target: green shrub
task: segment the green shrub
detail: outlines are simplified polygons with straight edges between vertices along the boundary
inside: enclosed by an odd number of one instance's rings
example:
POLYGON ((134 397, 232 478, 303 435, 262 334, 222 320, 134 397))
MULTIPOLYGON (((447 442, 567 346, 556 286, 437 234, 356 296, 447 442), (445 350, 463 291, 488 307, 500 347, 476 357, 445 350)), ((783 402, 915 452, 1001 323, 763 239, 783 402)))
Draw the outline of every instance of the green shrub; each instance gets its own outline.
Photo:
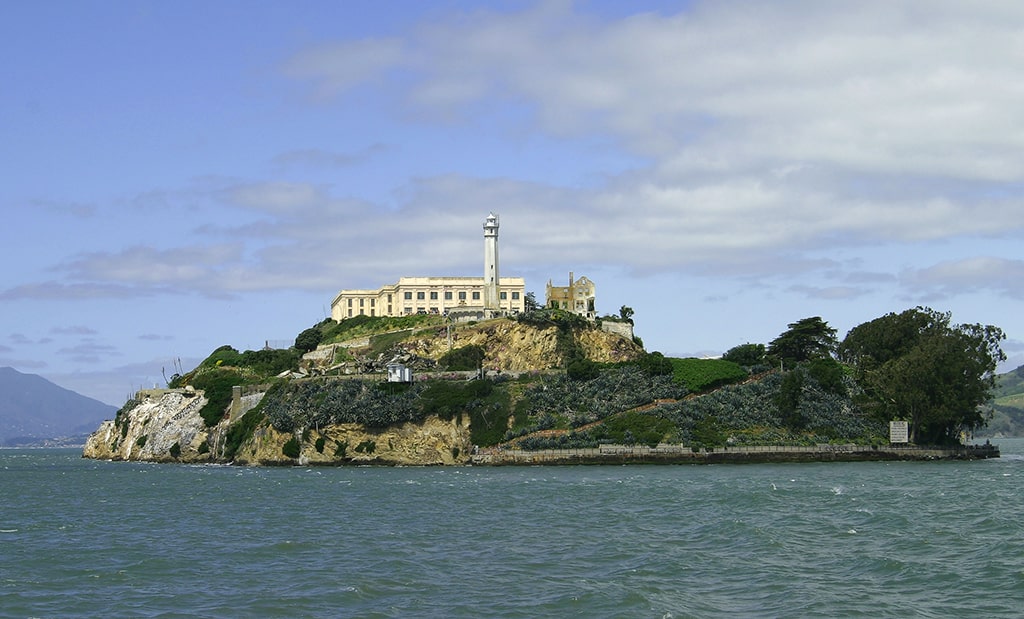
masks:
POLYGON ((356 453, 363 453, 370 454, 374 453, 376 449, 376 445, 375 441, 371 440, 366 440, 359 443, 355 448, 356 453))
POLYGON ((653 447, 663 440, 667 434, 674 429, 674 425, 666 419, 634 411, 630 411, 625 413, 609 417, 599 426, 592 431, 592 435, 599 440, 607 440, 614 443, 627 444, 645 444, 653 447))
POLYGON ((671 362, 674 368, 674 379, 687 387, 688 391, 699 393, 746 379, 748 375, 744 369, 735 363, 720 359, 672 358, 671 362))
POLYGON ((674 374, 675 368, 671 360, 667 358, 660 352, 654 351, 642 357, 638 360, 637 364, 648 376, 661 376, 674 374))
POLYGON ((431 381, 420 396, 420 404, 424 413, 428 415, 436 415, 442 419, 449 420, 469 409, 474 402, 488 397, 494 392, 494 386, 492 381, 484 379, 464 382, 444 381, 431 381))
POLYGON ((209 445, 208 440, 202 442, 199 446, 197 450, 199 454, 205 454, 209 453, 210 449, 209 445))
POLYGON ((143 435, 138 437, 136 441, 136 445, 140 448, 144 447, 147 441, 147 435, 143 435))
POLYGON ((336 446, 334 456, 340 458, 345 458, 348 446, 347 442, 343 441, 336 441, 336 446))
POLYGON ((300 332, 297 336, 294 343, 294 347, 301 352, 309 352, 316 349, 323 339, 323 334, 322 330, 316 327, 311 327, 300 332))
POLYGON ((232 424, 227 431, 225 438, 224 449, 224 458, 228 460, 232 460, 237 451, 253 434, 255 430, 264 418, 264 416, 257 408, 249 411, 240 419, 232 424))
POLYGON ((196 375, 193 379, 192 384, 195 388, 203 390, 208 401, 199 412, 207 428, 214 426, 222 420, 232 399, 232 386, 244 384, 244 379, 238 372, 229 369, 217 368, 196 375))
POLYGON ((321 454, 324 452, 326 441, 325 437, 321 436, 316 439, 314 446, 317 452, 321 454))
POLYGON ((762 344, 745 343, 734 347, 723 354, 722 359, 746 367, 750 367, 759 366, 765 364, 766 354, 766 347, 762 344))
POLYGON ((593 361, 583 358, 578 358, 571 361, 567 366, 567 375, 571 380, 578 381, 587 381, 595 379, 600 373, 600 366, 593 361))
POLYGON ((177 459, 180 457, 181 449, 179 442, 175 442, 169 449, 169 453, 172 458, 177 459))
POLYGON ((286 441, 282 447, 282 452, 286 457, 294 459, 299 458, 301 451, 301 446, 299 440, 293 435, 288 441, 286 441))
POLYGON ((473 344, 457 348, 443 355, 438 361, 438 365, 452 371, 464 371, 475 370, 481 367, 485 356, 485 349, 481 346, 473 344))

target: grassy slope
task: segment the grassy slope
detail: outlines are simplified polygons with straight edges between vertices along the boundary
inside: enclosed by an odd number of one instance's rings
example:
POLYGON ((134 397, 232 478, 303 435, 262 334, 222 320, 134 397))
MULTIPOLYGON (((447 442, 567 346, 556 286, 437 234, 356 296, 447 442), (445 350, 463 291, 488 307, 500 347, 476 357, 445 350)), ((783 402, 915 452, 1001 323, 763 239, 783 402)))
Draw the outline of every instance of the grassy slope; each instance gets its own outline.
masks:
POLYGON ((984 433, 993 435, 1016 436, 1024 436, 1024 366, 1020 366, 1013 371, 997 376, 997 388, 994 393, 995 397, 993 403, 995 412, 984 433))

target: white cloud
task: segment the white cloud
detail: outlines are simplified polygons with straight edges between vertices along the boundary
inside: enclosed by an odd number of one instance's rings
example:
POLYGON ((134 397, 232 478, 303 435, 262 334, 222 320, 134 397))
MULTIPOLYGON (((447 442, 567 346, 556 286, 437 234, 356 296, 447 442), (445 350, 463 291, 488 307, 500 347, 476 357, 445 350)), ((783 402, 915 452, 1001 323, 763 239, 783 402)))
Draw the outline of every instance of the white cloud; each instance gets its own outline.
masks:
POLYGON ((978 256, 957 260, 945 261, 926 268, 910 270, 902 274, 901 280, 904 285, 917 293, 943 297, 959 294, 983 291, 993 291, 1003 296, 1015 299, 1024 299, 1024 261, 990 256, 978 256))

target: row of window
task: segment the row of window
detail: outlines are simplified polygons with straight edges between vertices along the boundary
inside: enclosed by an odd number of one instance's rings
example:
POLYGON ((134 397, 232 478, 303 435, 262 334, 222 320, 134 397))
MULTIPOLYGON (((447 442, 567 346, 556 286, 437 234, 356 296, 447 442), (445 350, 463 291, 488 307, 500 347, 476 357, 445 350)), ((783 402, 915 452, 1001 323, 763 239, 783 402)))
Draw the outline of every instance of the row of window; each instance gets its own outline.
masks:
MULTIPOLYGON (((418 291, 415 298, 418 300, 426 300, 428 292, 422 291, 418 291)), ((453 291, 444 291, 444 300, 449 301, 454 300, 453 291)), ((439 300, 439 294, 436 290, 429 292, 429 299, 434 301, 439 300)), ((467 291, 458 291, 458 300, 463 301, 467 300, 467 291)), ((472 291, 471 296, 472 300, 479 301, 482 294, 478 291, 472 291)), ((413 291, 406 291, 404 294, 404 300, 413 300, 413 291)), ((511 295, 512 300, 520 300, 520 293, 517 291, 513 291, 511 295)), ((508 292, 500 291, 500 300, 508 300, 508 292)))

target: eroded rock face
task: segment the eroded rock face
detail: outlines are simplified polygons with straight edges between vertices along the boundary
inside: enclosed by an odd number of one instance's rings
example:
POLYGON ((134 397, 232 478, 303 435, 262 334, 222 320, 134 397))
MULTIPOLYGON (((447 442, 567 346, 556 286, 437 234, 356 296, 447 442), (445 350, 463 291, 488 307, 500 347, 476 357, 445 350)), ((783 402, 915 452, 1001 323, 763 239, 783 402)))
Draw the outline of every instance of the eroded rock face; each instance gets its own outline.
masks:
POLYGON ((307 440, 301 444, 299 457, 292 458, 284 454, 284 445, 295 435, 277 431, 268 425, 258 428, 251 439, 244 444, 235 455, 235 462, 239 464, 272 465, 293 465, 376 464, 417 466, 462 464, 468 461, 472 449, 468 425, 461 425, 456 420, 446 421, 432 417, 418 423, 408 423, 379 430, 368 429, 359 424, 338 424, 310 431, 307 440))
POLYGON ((201 391, 163 390, 159 392, 140 392, 140 403, 124 413, 119 425, 113 420, 104 421, 98 430, 88 438, 82 455, 88 458, 122 460, 195 462, 209 460, 209 454, 201 452, 201 446, 208 441, 211 429, 206 427, 198 412, 207 402, 201 391), (172 451, 178 453, 177 457, 172 456, 172 451))
MULTIPOLYGON (((284 445, 296 435, 276 431, 264 421, 239 448, 233 461, 238 464, 263 465, 358 464, 413 465, 449 465, 466 463, 472 450, 468 425, 432 417, 420 423, 408 423, 380 430, 366 428, 359 424, 338 424, 310 431, 297 459, 285 455, 284 445)), ((224 461, 222 445, 233 420, 226 419, 213 428, 207 428, 198 411, 208 402, 201 391, 188 393, 178 389, 140 394, 140 404, 122 414, 121 421, 107 420, 88 439, 82 454, 85 458, 162 462, 197 462, 224 461)), ((247 397, 256 401, 261 395, 247 397)))
MULTIPOLYGON (((486 350, 485 367, 516 372, 562 367, 564 363, 559 348, 559 331, 557 327, 540 328, 510 320, 495 320, 481 325, 474 329, 459 330, 453 339, 452 347, 457 348, 469 345, 480 345, 486 350)), ((633 340, 597 329, 574 330, 571 336, 587 358, 597 362, 617 362, 636 359, 645 352, 633 340)), ((447 339, 442 337, 418 339, 403 343, 403 347, 414 354, 435 359, 439 358, 449 350, 447 339)))

